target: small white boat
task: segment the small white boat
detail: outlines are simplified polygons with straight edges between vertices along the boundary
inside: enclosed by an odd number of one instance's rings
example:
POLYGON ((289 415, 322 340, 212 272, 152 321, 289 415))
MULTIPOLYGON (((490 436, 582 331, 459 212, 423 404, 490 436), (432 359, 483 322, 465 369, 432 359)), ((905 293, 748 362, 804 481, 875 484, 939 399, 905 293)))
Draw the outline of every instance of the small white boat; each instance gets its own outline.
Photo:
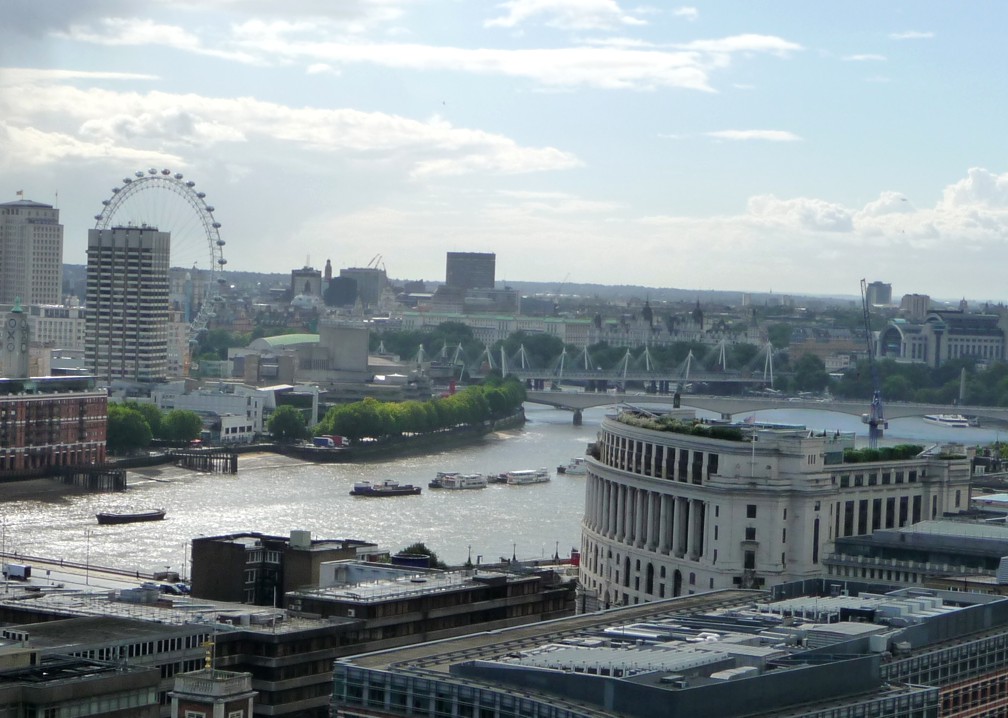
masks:
POLYGON ((561 465, 557 467, 557 473, 561 474, 576 475, 585 475, 587 472, 587 465, 585 459, 582 457, 574 457, 567 465, 561 465))
POLYGON ((932 415, 925 415, 923 418, 924 422, 937 425, 955 428, 967 428, 972 426, 971 421, 961 414, 936 414, 932 415))
POLYGON ((505 475, 507 485, 520 485, 550 482, 551 478, 549 470, 545 468, 538 469, 516 470, 508 471, 505 475))
POLYGON ((469 474, 451 473, 439 477, 440 488, 454 490, 482 489, 488 487, 488 481, 486 477, 481 474, 469 474))

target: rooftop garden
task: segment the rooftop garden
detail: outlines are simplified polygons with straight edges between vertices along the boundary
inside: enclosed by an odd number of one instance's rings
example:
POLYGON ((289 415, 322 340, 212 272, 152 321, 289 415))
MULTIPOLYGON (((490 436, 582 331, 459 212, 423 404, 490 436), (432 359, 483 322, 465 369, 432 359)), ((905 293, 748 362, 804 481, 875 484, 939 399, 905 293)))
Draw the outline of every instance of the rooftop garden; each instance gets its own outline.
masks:
POLYGON ((740 428, 733 426, 707 424, 699 420, 685 420, 671 416, 637 414, 629 412, 622 412, 619 417, 619 421, 628 425, 651 430, 692 435, 694 436, 734 441, 743 441, 744 435, 740 428))
POLYGON ((885 461, 896 461, 909 459, 918 456, 924 449, 922 445, 906 444, 901 444, 895 446, 876 448, 846 449, 843 453, 843 463, 861 463, 885 461))

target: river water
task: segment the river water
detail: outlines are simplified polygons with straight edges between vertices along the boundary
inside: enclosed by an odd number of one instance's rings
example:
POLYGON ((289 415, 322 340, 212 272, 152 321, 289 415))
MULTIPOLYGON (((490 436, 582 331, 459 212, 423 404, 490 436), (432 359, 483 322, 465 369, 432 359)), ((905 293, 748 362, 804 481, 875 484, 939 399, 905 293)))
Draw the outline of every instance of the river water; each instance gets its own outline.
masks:
MULTIPOLYGON (((52 494, 39 499, 17 499, 1 503, 3 550, 147 572, 169 568, 187 575, 188 543, 193 537, 247 531, 286 535, 293 529, 311 530, 313 538, 349 538, 369 541, 394 551, 421 540, 448 563, 463 563, 469 556, 487 563, 515 555, 520 559, 566 556, 580 544, 580 522, 584 505, 584 477, 556 474, 548 484, 520 486, 492 485, 483 490, 463 491, 428 490, 427 484, 437 472, 498 473, 507 470, 557 466, 583 454, 587 445, 595 439, 601 419, 612 407, 587 410, 581 427, 572 426, 571 413, 527 404, 527 424, 521 429, 493 434, 477 444, 423 455, 357 464, 315 465, 271 454, 241 455, 237 476, 197 474, 170 467, 129 473, 129 490, 114 494, 52 494), (348 495, 355 481, 389 479, 423 486, 422 495, 386 498, 361 498, 348 495), (155 507, 167 509, 165 521, 114 526, 97 526, 94 513, 107 510, 137 510, 155 507)), ((999 430, 986 428, 952 429, 925 424, 920 418, 892 420, 883 443, 956 441, 967 444, 989 443, 1001 438, 999 430)), ((804 425, 815 430, 854 432, 866 443, 866 426, 856 417, 827 411, 781 409, 755 412, 756 420, 804 425)))

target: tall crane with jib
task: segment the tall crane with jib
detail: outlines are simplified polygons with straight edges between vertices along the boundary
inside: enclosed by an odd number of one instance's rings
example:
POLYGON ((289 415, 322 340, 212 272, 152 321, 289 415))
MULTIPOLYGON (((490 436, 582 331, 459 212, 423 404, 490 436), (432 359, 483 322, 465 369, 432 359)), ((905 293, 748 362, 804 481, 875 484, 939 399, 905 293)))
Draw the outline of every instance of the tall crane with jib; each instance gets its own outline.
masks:
POLYGON ((878 440, 883 434, 883 430, 889 427, 884 418, 884 408, 880 382, 874 356, 874 345, 870 319, 870 313, 866 280, 862 277, 861 286, 864 324, 866 336, 866 344, 873 389, 872 401, 869 413, 862 415, 862 420, 869 425, 869 448, 876 449, 878 445, 878 440))

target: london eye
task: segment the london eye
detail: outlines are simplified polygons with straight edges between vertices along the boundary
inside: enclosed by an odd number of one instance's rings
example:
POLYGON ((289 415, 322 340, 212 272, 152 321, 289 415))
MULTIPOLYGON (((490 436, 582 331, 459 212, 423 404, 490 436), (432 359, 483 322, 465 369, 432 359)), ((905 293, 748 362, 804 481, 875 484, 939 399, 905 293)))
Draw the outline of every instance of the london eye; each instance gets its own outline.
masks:
POLYGON ((102 211, 95 216, 95 228, 100 230, 118 227, 150 227, 170 233, 170 293, 173 304, 184 316, 189 325, 189 340, 193 341, 207 326, 221 297, 221 287, 224 283, 223 272, 227 261, 223 255, 225 243, 220 234, 221 225, 214 217, 215 208, 207 202, 205 193, 199 190, 194 181, 185 179, 182 173, 174 173, 168 169, 151 168, 145 172, 139 170, 111 190, 111 196, 102 202, 102 211))

